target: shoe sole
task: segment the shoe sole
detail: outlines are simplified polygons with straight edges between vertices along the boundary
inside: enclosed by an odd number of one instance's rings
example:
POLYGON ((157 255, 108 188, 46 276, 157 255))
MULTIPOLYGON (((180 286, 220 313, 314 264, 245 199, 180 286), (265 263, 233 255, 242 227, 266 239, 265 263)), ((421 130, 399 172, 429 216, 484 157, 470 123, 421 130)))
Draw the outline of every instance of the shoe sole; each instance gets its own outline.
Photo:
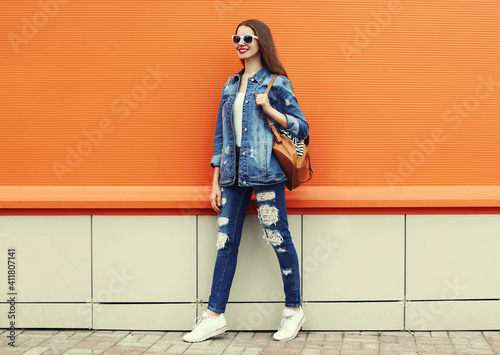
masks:
POLYGON ((227 326, 223 326, 225 327, 216 330, 205 337, 201 339, 193 340, 187 340, 183 338, 184 341, 192 343, 201 342, 208 339, 212 337, 223 333, 227 330, 227 326))
POLYGON ((306 319, 305 315, 304 315, 299 324, 296 331, 293 336, 283 339, 275 339, 273 335, 273 339, 275 340, 280 341, 288 341, 294 339, 297 335, 300 330, 306 319))

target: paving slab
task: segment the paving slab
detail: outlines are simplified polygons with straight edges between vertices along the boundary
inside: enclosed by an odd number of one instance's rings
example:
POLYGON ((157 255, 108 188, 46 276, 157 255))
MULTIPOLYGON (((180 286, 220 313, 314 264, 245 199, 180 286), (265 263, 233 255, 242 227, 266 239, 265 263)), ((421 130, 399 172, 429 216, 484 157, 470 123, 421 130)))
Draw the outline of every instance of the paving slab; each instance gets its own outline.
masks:
POLYGON ((197 343, 187 343, 182 340, 182 336, 186 332, 87 330, 17 330, 14 348, 8 345, 7 331, 3 328, 0 332, 0 353, 8 355, 96 354, 109 355, 148 354, 191 354, 214 355, 222 354, 231 355, 278 354, 294 355, 365 354, 390 355, 431 354, 500 354, 500 331, 465 331, 455 332, 449 331, 413 332, 404 331, 376 332, 372 331, 350 332, 335 331, 329 332, 317 332, 301 331, 295 339, 284 342, 274 341, 272 337, 273 332, 239 332, 229 331, 212 339, 197 343))

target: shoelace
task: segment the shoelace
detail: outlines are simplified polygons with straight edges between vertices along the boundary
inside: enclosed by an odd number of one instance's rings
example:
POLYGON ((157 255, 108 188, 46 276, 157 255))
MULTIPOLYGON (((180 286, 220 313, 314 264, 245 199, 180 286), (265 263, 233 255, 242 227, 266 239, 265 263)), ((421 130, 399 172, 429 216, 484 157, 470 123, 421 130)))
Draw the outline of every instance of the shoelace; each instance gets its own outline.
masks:
POLYGON ((204 320, 208 318, 209 317, 204 317, 203 315, 194 319, 194 323, 195 322, 197 323, 191 328, 194 329, 204 320))
POLYGON ((293 315, 289 315, 291 316, 283 316, 281 321, 280 326, 278 331, 286 330, 289 322, 291 319, 293 315))

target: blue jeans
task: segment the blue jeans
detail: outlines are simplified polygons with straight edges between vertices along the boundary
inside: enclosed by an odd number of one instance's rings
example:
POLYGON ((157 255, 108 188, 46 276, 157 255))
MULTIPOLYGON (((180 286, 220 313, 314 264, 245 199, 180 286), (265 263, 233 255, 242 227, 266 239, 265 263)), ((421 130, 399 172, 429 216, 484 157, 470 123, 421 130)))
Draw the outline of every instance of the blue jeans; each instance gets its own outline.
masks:
POLYGON ((284 285, 285 301, 285 307, 296 307, 301 305, 299 264, 297 255, 288 226, 287 213, 285 198, 285 182, 277 184, 261 186, 245 187, 240 187, 236 185, 222 188, 221 211, 218 218, 218 232, 216 246, 218 250, 214 271, 211 293, 209 300, 208 309, 218 313, 224 313, 228 299, 236 267, 238 251, 245 217, 253 191, 255 192, 258 205, 258 217, 264 229, 264 237, 273 247, 278 258, 284 285))

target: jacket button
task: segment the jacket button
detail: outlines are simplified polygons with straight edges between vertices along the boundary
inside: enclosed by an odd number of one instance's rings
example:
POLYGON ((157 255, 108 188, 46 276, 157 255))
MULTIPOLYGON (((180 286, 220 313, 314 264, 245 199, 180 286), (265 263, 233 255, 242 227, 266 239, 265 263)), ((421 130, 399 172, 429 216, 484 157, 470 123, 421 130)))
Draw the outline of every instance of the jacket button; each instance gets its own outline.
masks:
POLYGON ((245 103, 248 103, 250 101, 246 100, 245 103))
POLYGON ((245 128, 244 130, 246 133, 247 129, 247 128, 245 128))
POLYGON ((244 152, 241 154, 244 156, 247 154, 244 152))
POLYGON ((255 80, 252 76, 251 81, 255 81, 255 80))
POLYGON ((246 181, 243 181, 242 184, 245 185, 246 185, 246 181))

